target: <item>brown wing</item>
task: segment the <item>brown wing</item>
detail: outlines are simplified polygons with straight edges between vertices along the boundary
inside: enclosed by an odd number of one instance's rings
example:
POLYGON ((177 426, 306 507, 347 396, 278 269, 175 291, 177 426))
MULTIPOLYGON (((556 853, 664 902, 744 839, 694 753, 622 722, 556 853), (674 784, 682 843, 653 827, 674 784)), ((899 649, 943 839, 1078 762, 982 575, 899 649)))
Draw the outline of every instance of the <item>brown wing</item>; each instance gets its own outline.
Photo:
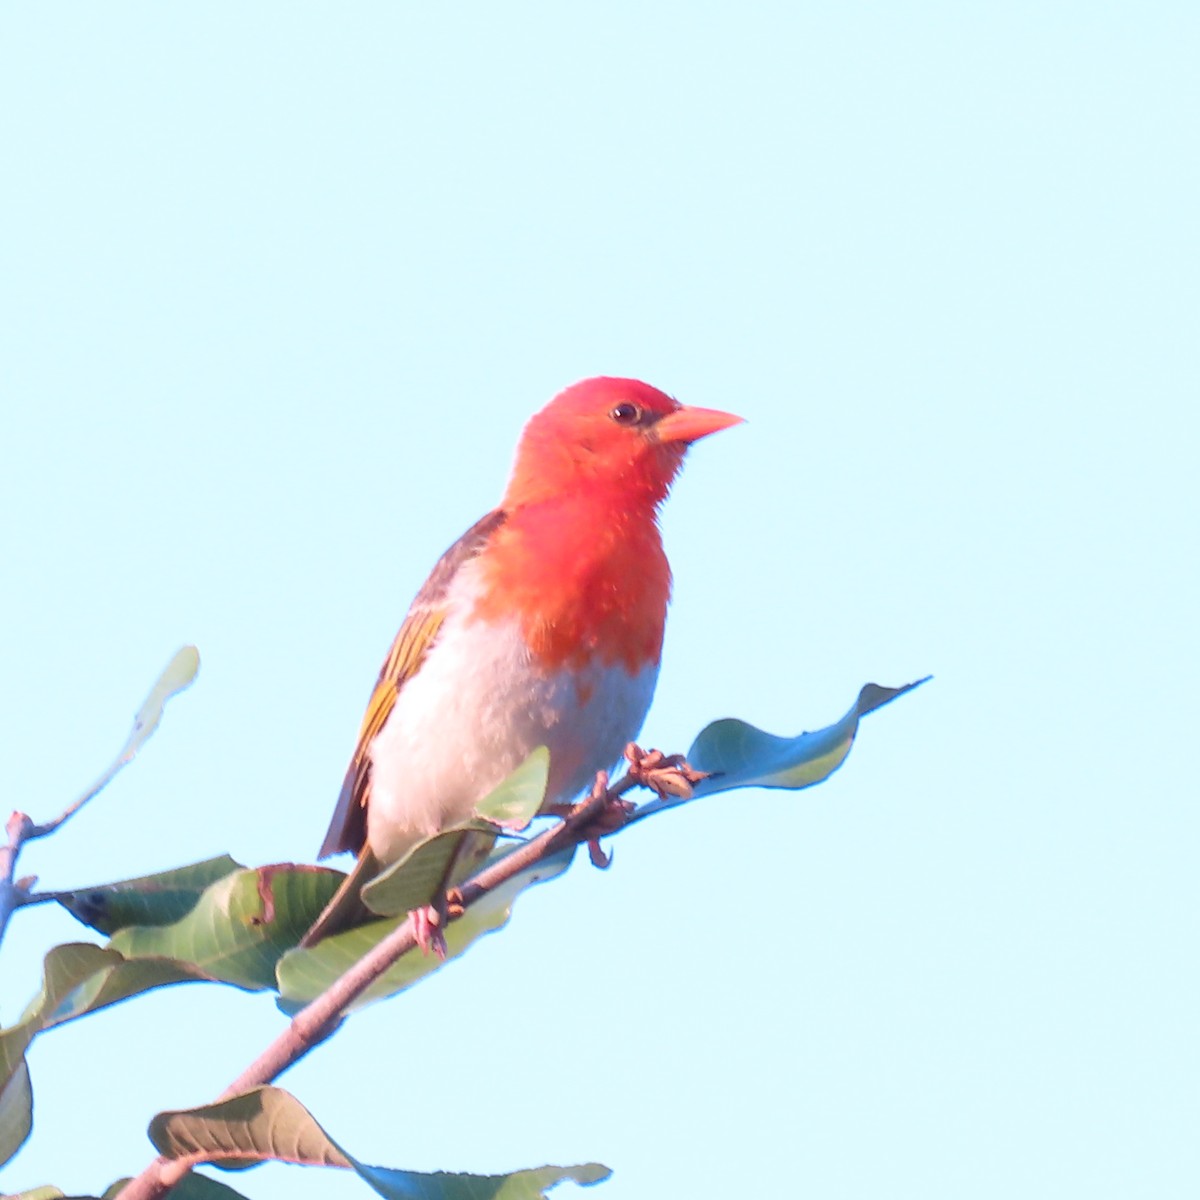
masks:
POLYGON ((493 510, 474 525, 443 554, 415 598, 385 660, 366 710, 356 745, 327 834, 321 847, 319 858, 342 851, 359 852, 366 840, 366 809, 370 793, 370 770, 369 747, 388 719, 403 684, 416 673, 436 639, 446 613, 446 596, 451 581, 464 563, 477 556, 507 517, 502 510, 493 510))

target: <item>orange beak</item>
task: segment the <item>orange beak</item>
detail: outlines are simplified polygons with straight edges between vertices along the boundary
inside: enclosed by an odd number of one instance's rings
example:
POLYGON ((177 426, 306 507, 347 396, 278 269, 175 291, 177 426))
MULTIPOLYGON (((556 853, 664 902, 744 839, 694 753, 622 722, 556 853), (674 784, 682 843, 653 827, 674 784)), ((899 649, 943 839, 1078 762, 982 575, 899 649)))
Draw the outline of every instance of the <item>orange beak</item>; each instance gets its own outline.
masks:
POLYGON ((684 406, 658 419, 652 427, 654 438, 664 442, 680 442, 688 444, 726 428, 743 422, 744 418, 718 410, 689 406, 684 406))

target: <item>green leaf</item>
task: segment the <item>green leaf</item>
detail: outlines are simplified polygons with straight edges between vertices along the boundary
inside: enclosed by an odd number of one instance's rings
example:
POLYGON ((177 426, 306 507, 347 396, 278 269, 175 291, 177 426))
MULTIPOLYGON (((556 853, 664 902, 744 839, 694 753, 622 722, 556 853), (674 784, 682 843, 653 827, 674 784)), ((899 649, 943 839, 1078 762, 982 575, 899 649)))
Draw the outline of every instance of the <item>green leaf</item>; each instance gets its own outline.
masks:
POLYGON ((474 872, 486 858, 497 838, 496 827, 481 821, 472 821, 440 832, 413 847, 404 857, 363 886, 361 897, 367 907, 383 917, 405 914, 430 903, 447 888, 462 881, 474 872))
POLYGON ((171 1200, 245 1200, 243 1194, 215 1179, 193 1172, 178 1184, 174 1186, 169 1194, 171 1200))
POLYGON ((211 884, 243 866, 227 855, 207 860, 161 873, 54 894, 53 898, 83 923, 108 935, 130 925, 164 925, 176 922, 195 906, 203 893, 211 884))
POLYGON ((119 754, 106 770, 70 807, 68 811, 76 810, 106 787, 125 765, 131 762, 160 723, 167 701, 193 683, 199 668, 199 655, 196 647, 188 645, 178 651, 159 677, 135 717, 133 728, 119 754))
MULTIPOLYGON (((280 993, 279 1006, 291 1014, 316 997, 406 918, 397 917, 364 925, 327 938, 311 948, 291 950, 280 959, 276 969, 280 993)), ((515 875, 511 880, 484 896, 445 929, 448 961, 460 955, 478 938, 503 926, 509 920, 514 900, 524 889, 557 876, 568 868, 575 850, 572 846, 515 875)), ((392 968, 383 974, 350 1008, 354 1010, 404 990, 442 965, 435 955, 423 955, 416 949, 402 956, 392 968)), ((507 847, 493 859, 512 852, 513 848, 507 847)))
POLYGON ((440 1172, 426 1174, 367 1166, 352 1159, 353 1168, 375 1191, 388 1200, 535 1200, 542 1200, 548 1190, 568 1179, 584 1187, 608 1180, 611 1170, 598 1162, 566 1167, 549 1165, 502 1175, 453 1174, 440 1172))
MULTIPOLYGON (((171 1200, 247 1200, 244 1195, 225 1184, 196 1172, 191 1172, 179 1183, 173 1186, 169 1194, 171 1200)), ((114 1183, 104 1192, 100 1200, 116 1200, 123 1188, 131 1181, 128 1177, 114 1183)))
POLYGON ((837 723, 819 731, 790 738, 774 736, 733 718, 712 723, 699 735, 688 753, 688 762, 699 770, 713 772, 716 777, 702 781, 696 788, 698 796, 748 786, 801 789, 823 781, 841 765, 851 750, 860 718, 927 681, 923 679, 894 689, 874 684, 864 685, 851 709, 837 723))
POLYGON ((64 1006, 72 991, 94 975, 110 970, 121 958, 92 944, 77 943, 54 947, 44 958, 42 989, 15 1025, 0 1031, 0 1079, 5 1087, 22 1065, 25 1051, 37 1033, 57 1022, 59 1006, 64 1006))
POLYGON ((525 829, 538 813, 545 798, 550 762, 549 750, 543 745, 534 749, 522 764, 476 805, 475 813, 478 817, 508 829, 519 830, 525 829))
POLYGON ((921 685, 930 677, 894 688, 869 683, 862 688, 853 706, 839 721, 829 727, 790 738, 769 734, 741 720, 729 718, 712 722, 699 734, 685 757, 692 767, 713 774, 695 785, 693 797, 657 799, 639 807, 629 825, 655 813, 701 797, 738 788, 761 787, 799 790, 824 781, 846 760, 855 739, 860 718, 921 685))
POLYGON ((189 1110, 161 1113, 151 1120, 149 1138, 163 1156, 193 1164, 208 1163, 236 1170, 269 1161, 348 1168, 355 1171, 377 1192, 390 1200, 532 1200, 542 1200, 548 1189, 566 1178, 587 1186, 609 1177, 610 1171, 597 1163, 568 1167, 548 1166, 507 1175, 483 1176, 412 1172, 364 1165, 344 1151, 295 1097, 279 1087, 257 1087, 232 1098, 189 1110))
POLYGON ((9 1161, 26 1141, 32 1129, 32 1116, 33 1094, 27 1064, 23 1055, 0 1090, 0 1166, 9 1161))
POLYGON ((267 1086, 252 1089, 232 1098, 188 1110, 160 1113, 152 1119, 148 1132, 151 1141, 163 1156, 198 1164, 204 1162, 234 1170, 270 1160, 307 1165, 350 1167, 350 1161, 298 1100, 282 1089, 267 1086))
MULTIPOLYGON (((170 1193, 171 1200, 246 1200, 243 1194, 218 1181, 192 1171, 179 1183, 173 1186, 170 1193)), ((131 1179, 126 1177, 110 1185, 99 1198, 75 1195, 69 1197, 55 1186, 43 1186, 27 1191, 5 1196, 2 1200, 115 1200, 131 1179)))
POLYGON ((251 990, 269 989, 275 987, 275 965, 280 956, 297 942, 335 892, 343 874, 325 868, 288 864, 233 871, 206 888, 198 902, 178 921, 164 926, 130 926, 119 930, 109 945, 128 958, 165 958, 185 963, 202 977, 251 990))
POLYGON ((122 754, 122 760, 126 762, 132 759, 155 730, 160 722, 167 701, 188 687, 195 680, 200 664, 199 654, 196 646, 186 645, 178 651, 159 677, 135 718, 134 726, 122 754))
POLYGON ((536 816, 544 800, 549 768, 549 750, 538 746, 522 764, 476 805, 476 819, 444 830, 423 841, 365 886, 362 891, 363 904, 381 916, 394 916, 413 911, 432 902, 443 890, 466 879, 480 866, 496 841, 497 826, 514 830, 524 829, 536 816))
POLYGON ((148 990, 187 981, 218 981, 253 990, 275 988, 275 964, 283 952, 293 947, 328 901, 342 879, 341 873, 319 867, 285 865, 233 870, 209 885, 191 910, 170 925, 132 925, 120 929, 106 948, 83 942, 56 946, 45 957, 43 987, 15 1025, 0 1031, 0 1089, 13 1080, 34 1037, 45 1030, 148 990))
POLYGON ((71 943, 55 947, 44 956, 43 987, 16 1024, 0 1032, 0 1088, 6 1088, 22 1067, 24 1054, 34 1037, 45 1030, 95 1011, 142 991, 170 984, 204 978, 187 964, 158 959, 130 963, 118 952, 87 943, 71 943))

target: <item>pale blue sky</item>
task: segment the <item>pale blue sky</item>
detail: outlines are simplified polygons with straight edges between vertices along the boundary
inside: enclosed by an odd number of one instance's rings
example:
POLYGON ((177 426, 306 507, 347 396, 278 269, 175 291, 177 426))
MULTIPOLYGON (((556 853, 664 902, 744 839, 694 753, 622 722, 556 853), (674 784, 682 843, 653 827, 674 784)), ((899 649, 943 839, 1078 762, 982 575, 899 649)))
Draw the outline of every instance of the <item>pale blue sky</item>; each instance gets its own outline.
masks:
MULTIPOLYGON (((636 374, 690 402, 740 411, 750 422, 697 448, 663 517, 677 592, 648 742, 680 750, 709 718, 736 714, 783 734, 835 720, 864 681, 937 680, 868 720, 847 768, 816 792, 739 792, 666 815, 620 839, 611 873, 583 868, 523 899, 511 927, 411 994, 363 1013, 283 1082, 359 1158, 397 1166, 483 1170, 600 1159, 617 1172, 598 1198, 791 1194, 828 1200, 1194 1197, 1200 1187, 1195 738, 1200 287, 1200 18, 1194 5, 253 3, 71 5, 46 1, 0 6, 0 527, 4 805, 48 816, 108 762, 152 678, 181 641, 201 646, 203 673, 138 763, 72 825, 22 859, 49 886, 84 885, 229 851, 246 863, 311 858, 322 836, 371 682, 408 601, 438 553, 498 498, 522 420, 564 384, 593 373, 636 374)), ((151 996, 45 1036, 31 1051, 37 1132, 0 1184, 94 1190, 146 1164, 150 1115, 212 1098, 280 1027, 270 998, 190 986, 151 996)), ((35 988, 44 949, 89 933, 49 910, 19 914, 0 953, 0 1015, 11 1020, 35 988)), ((333 1173, 271 1166, 228 1181, 256 1198, 367 1196, 364 1185, 333 1173)))

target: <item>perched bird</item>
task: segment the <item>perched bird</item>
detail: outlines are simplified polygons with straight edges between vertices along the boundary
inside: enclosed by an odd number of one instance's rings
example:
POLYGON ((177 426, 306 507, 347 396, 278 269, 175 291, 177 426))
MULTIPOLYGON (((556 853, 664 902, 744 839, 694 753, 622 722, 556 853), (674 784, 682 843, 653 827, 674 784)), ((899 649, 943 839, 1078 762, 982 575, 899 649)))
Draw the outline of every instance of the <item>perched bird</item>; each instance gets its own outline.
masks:
POLYGON ((359 863, 304 941, 309 945, 353 920, 362 884, 425 837, 471 816, 475 805, 541 744, 550 750, 546 808, 572 800, 600 770, 613 766, 640 729, 656 686, 671 579, 656 516, 692 442, 742 420, 722 411, 685 406, 642 381, 602 376, 571 385, 528 421, 520 440, 510 481, 500 505, 477 522, 442 556, 414 600, 380 671, 321 853, 356 852, 359 863))

